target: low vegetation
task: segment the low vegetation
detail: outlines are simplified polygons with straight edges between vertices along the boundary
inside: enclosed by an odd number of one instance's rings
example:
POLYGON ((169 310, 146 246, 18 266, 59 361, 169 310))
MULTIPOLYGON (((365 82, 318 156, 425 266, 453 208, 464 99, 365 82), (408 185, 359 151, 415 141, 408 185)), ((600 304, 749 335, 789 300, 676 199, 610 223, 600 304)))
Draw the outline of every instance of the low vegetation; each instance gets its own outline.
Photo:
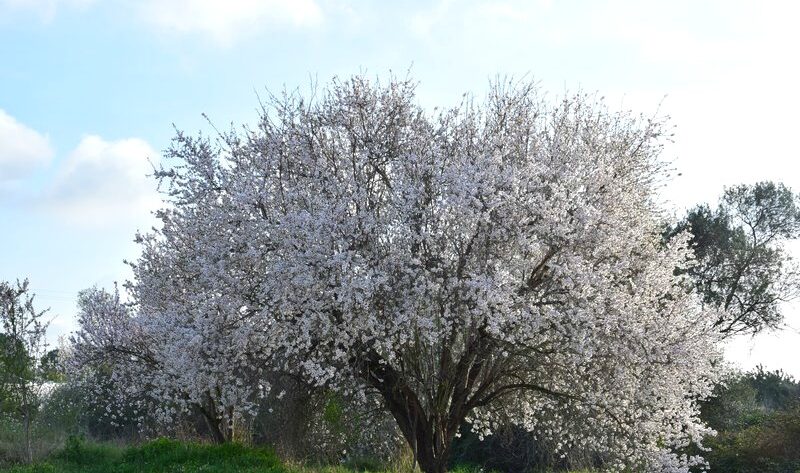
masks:
MULTIPOLYGON (((269 423, 270 416, 259 420, 265 429, 276 433, 271 437, 253 437, 254 448, 235 443, 215 445, 188 440, 195 437, 180 436, 184 441, 162 439, 145 441, 127 424, 106 422, 86 405, 65 401, 78 396, 64 385, 53 393, 32 427, 34 463, 25 467, 24 426, 5 417, 0 424, 0 472, 16 473, 129 472, 145 473, 152 472, 230 472, 343 473, 366 472, 404 473, 413 471, 411 454, 400 449, 382 461, 369 454, 375 447, 358 449, 349 442, 326 445, 320 430, 339 434, 359 428, 343 407, 337 419, 330 419, 330 399, 305 403, 303 410, 318 411, 320 419, 311 421, 312 428, 292 427, 297 431, 291 436, 287 428, 291 421, 278 411, 269 414, 280 416, 269 423)), ((719 433, 705 441, 712 451, 706 452, 711 472, 736 473, 800 473, 800 382, 780 371, 759 370, 733 375, 715 391, 715 398, 702 404, 702 419, 719 433)), ((593 452, 573 449, 564 457, 552 454, 552 446, 520 429, 503 429, 481 441, 466 430, 455 444, 450 472, 575 472, 596 462, 593 452)))
POLYGON ((149 442, 140 446, 123 448, 107 444, 90 444, 72 436, 65 448, 47 460, 30 466, 12 468, 6 471, 17 473, 72 472, 100 473, 147 472, 153 471, 166 472, 282 472, 286 470, 275 455, 266 450, 248 449, 236 444, 213 446, 179 442, 162 439, 149 442))
MULTIPOLYGON (((401 473, 414 471, 409 461, 398 461, 388 465, 380 465, 370 462, 355 462, 334 466, 314 466, 282 462, 270 449, 246 447, 235 443, 213 445, 160 439, 148 442, 140 446, 123 448, 107 444, 88 443, 72 436, 64 449, 45 461, 33 465, 15 467, 1 471, 9 473, 170 473, 350 473, 358 472, 401 473)), ((450 471, 457 473, 476 473, 484 471, 478 467, 462 466, 450 471)))
POLYGON ((766 371, 759 368, 749 373, 734 376, 718 389, 715 398, 703 405, 703 416, 710 426, 718 431, 718 435, 708 440, 706 445, 712 449, 706 456, 712 467, 711 472, 740 473, 795 473, 800 471, 800 382, 780 371, 766 371))

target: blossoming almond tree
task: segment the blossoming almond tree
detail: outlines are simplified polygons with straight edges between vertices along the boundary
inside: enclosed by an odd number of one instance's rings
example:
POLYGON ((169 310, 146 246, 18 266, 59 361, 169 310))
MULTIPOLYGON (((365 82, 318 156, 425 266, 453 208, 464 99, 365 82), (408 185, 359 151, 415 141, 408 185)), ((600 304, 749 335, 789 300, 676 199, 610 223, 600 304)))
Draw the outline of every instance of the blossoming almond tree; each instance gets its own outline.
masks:
MULTIPOLYGON (((144 246, 143 255, 134 267, 138 284, 131 286, 132 304, 121 303, 119 295, 91 288, 79 294, 79 330, 73 338, 72 362, 82 368, 110 370, 113 384, 118 387, 114 401, 121 406, 133 399, 145 403, 140 410, 142 414, 152 414, 161 424, 170 425, 180 414, 197 413, 205 420, 208 431, 216 442, 233 441, 235 423, 252 417, 260 399, 270 388, 262 383, 269 345, 259 334, 263 331, 242 318, 242 299, 226 297, 207 285, 203 275, 212 273, 210 267, 198 272, 195 264, 213 265, 209 260, 189 261, 184 254, 192 248, 173 246, 168 254, 154 247, 152 235, 139 239, 144 246)), ((165 229, 170 225, 165 218, 165 229)))
POLYGON ((144 339, 156 345, 172 339, 162 356, 175 370, 187 373, 162 382, 191 383, 200 367, 184 354, 197 344, 222 356, 203 358, 212 375, 203 382, 220 383, 232 367, 256 367, 269 357, 275 369, 294 371, 316 384, 380 394, 425 473, 445 472, 452 442, 464 422, 487 434, 498 420, 510 421, 561 440, 561 449, 586 445, 605 455, 610 470, 633 466, 655 471, 682 471, 700 461, 674 452, 709 432, 699 419, 695 401, 709 394, 716 378, 717 336, 712 326, 717 315, 702 309, 686 280, 674 270, 693 264, 685 236, 660 243, 661 216, 653 198, 664 173, 658 157, 663 137, 663 124, 608 111, 601 103, 579 94, 550 106, 531 84, 497 83, 482 105, 468 99, 461 106, 431 114, 417 106, 411 81, 392 81, 383 87, 359 77, 334 83, 310 100, 288 93, 265 104, 258 127, 222 134, 218 143, 179 134, 169 155, 178 161, 158 175, 167 181, 171 207, 163 213, 164 227, 146 238, 132 289, 141 326, 151 327, 144 339), (237 324, 248 328, 224 339, 207 335, 237 324), (257 363, 244 355, 258 352, 257 363))
POLYGON ((259 401, 271 388, 264 381, 265 370, 273 360, 270 340, 264 337, 270 329, 252 316, 254 308, 263 306, 256 291, 265 271, 264 262, 238 239, 246 234, 239 230, 247 223, 228 202, 218 180, 227 178, 214 169, 216 162, 211 147, 178 137, 183 149, 175 149, 173 157, 183 160, 196 172, 204 173, 204 181, 182 182, 176 173, 171 174, 175 186, 172 204, 157 214, 162 223, 159 232, 135 237, 143 250, 139 259, 131 264, 135 279, 126 285, 130 301, 123 304, 119 295, 93 288, 79 294, 79 330, 73 338, 72 364, 79 370, 111 369, 112 383, 121 389, 116 392, 120 404, 132 399, 145 403, 141 412, 151 414, 163 424, 169 424, 182 414, 193 412, 205 419, 208 430, 216 443, 233 440, 235 421, 247 420, 255 414, 259 401), (181 185, 193 186, 191 196, 179 189, 181 185))

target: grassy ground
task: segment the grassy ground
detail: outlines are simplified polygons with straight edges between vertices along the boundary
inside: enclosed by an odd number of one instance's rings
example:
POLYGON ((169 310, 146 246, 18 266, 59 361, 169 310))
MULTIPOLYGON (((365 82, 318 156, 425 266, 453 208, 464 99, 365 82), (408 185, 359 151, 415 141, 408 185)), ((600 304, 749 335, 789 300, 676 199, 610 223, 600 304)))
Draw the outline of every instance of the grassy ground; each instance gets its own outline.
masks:
MULTIPOLYGON (((222 445, 193 444, 161 439, 140 446, 123 448, 106 445, 92 444, 71 440, 63 450, 51 456, 48 460, 31 465, 0 469, 4 473, 278 473, 350 473, 368 471, 376 473, 404 473, 410 471, 408 467, 396 466, 378 469, 355 466, 328 466, 318 467, 285 464, 267 449, 249 448, 234 444, 222 445)), ((462 467, 452 471, 460 473, 476 473, 483 471, 478 468, 462 467)))

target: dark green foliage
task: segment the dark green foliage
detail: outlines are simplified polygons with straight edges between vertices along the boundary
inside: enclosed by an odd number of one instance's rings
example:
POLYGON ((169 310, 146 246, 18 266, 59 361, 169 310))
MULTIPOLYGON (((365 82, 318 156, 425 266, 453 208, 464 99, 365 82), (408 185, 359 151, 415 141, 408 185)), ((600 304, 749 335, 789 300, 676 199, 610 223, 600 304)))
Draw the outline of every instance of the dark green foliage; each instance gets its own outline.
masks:
POLYGON ((59 349, 54 349, 45 353, 40 360, 40 366, 41 376, 43 380, 53 382, 63 382, 65 379, 65 374, 60 361, 59 349))
POLYGON ((713 209, 706 205, 700 205, 690 210, 685 218, 667 232, 667 238, 688 229, 693 233, 691 244, 698 259, 698 265, 687 270, 705 302, 725 310, 716 323, 718 330, 724 334, 755 333, 763 329, 777 327, 783 319, 779 306, 781 302, 795 298, 798 294, 798 273, 783 245, 784 241, 800 237, 800 202, 788 187, 771 182, 762 182, 752 185, 741 185, 726 189, 717 207, 713 209))
POLYGON ((23 379, 29 379, 32 375, 32 368, 29 356, 21 340, 11 335, 4 333, 0 333, 0 411, 5 412, 16 412, 20 407, 20 400, 16 389, 18 380, 23 379))
POLYGON ((336 396, 331 395, 327 401, 324 409, 323 418, 329 425, 337 427, 341 424, 343 415, 342 401, 336 396))
POLYGON ((711 466, 711 472, 740 473, 794 473, 800 469, 800 383, 780 371, 768 372, 759 367, 753 372, 737 376, 718 388, 717 396, 702 405, 702 417, 720 433, 717 437, 708 439, 706 443, 712 450, 705 455, 711 466))
POLYGON ((80 434, 85 433, 81 425, 81 421, 84 420, 88 412, 84 394, 76 387, 65 383, 57 386, 48 394, 46 401, 43 403, 38 421, 38 423, 53 431, 62 433, 65 436, 80 434))
POLYGON ((800 407, 800 383, 791 376, 779 370, 775 371, 765 371, 762 367, 758 367, 755 371, 751 372, 749 377, 747 378, 756 391, 758 403, 765 409, 769 411, 782 410, 787 410, 796 407, 800 407))
POLYGON ((787 411, 780 411, 765 415, 752 425, 740 430, 728 430, 720 432, 718 437, 708 443, 712 450, 707 456, 712 471, 731 473, 794 473, 800 470, 800 407, 787 411))
POLYGON ((800 383, 781 371, 767 371, 758 366, 755 370, 747 373, 733 376, 724 383, 716 388, 715 396, 701 405, 703 418, 709 426, 719 431, 745 428, 760 422, 764 416, 776 411, 787 411, 800 406, 800 383))
POLYGON ((371 457, 365 456, 363 457, 356 457, 345 462, 343 466, 350 470, 361 472, 378 472, 382 470, 383 466, 380 461, 371 457))
POLYGON ((703 420, 711 427, 718 431, 737 430, 754 424, 764 415, 758 404, 758 392, 747 377, 740 376, 728 381, 725 386, 719 385, 715 391, 715 397, 701 404, 703 420))

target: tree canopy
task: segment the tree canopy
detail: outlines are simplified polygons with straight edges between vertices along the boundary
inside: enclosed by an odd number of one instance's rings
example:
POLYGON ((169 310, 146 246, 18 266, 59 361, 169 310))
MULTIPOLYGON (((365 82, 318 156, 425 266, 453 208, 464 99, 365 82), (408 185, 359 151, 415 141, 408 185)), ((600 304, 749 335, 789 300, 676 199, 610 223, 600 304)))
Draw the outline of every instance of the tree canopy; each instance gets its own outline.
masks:
POLYGON ((384 86, 358 77, 332 83, 309 99, 291 92, 266 101, 258 126, 221 133, 217 140, 179 133, 167 154, 172 164, 159 172, 169 204, 158 213, 163 227, 139 237, 143 253, 135 263, 129 306, 101 290, 84 293, 76 358, 112 360, 119 376, 136 376, 127 389, 147 388, 168 409, 200 406, 215 421, 229 424, 246 412, 252 398, 270 389, 255 381, 263 370, 288 371, 313 383, 378 399, 394 418, 425 473, 439 473, 445 470, 452 442, 464 422, 483 435, 502 419, 558 439, 559 448, 588 444, 602 454, 609 469, 639 466, 654 471, 683 471, 701 459, 674 452, 708 432, 699 419, 696 401, 710 393, 716 377, 718 310, 701 306, 686 275, 672 271, 693 264, 686 233, 662 245, 655 187, 664 174, 659 160, 663 123, 609 111, 602 103, 580 94, 549 104, 530 83, 495 83, 483 104, 468 98, 459 106, 430 114, 416 104, 413 81, 393 80, 384 86))
POLYGON ((767 328, 777 328, 783 319, 781 303, 794 299, 800 294, 800 272, 783 246, 786 241, 800 236, 800 202, 790 189, 780 183, 760 182, 752 185, 739 185, 726 189, 717 207, 713 209, 706 205, 697 205, 671 230, 675 235, 690 229, 692 234, 691 245, 697 256, 697 264, 687 269, 705 303, 722 309, 715 324, 722 334, 755 333, 767 328))

